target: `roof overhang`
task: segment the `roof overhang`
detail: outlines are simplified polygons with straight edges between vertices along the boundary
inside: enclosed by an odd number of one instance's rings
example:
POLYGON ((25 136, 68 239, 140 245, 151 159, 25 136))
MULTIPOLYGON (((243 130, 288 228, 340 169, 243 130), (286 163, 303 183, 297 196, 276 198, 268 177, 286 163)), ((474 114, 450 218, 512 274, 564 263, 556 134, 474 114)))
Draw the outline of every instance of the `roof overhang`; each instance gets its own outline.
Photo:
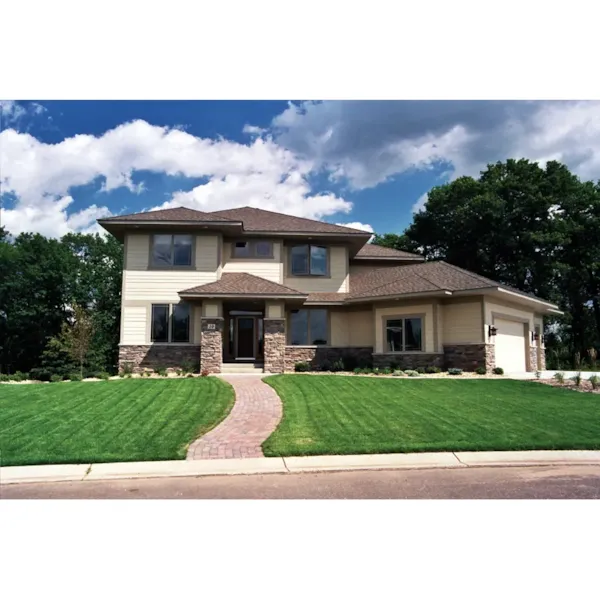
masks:
POLYGON ((147 231, 160 231, 164 229, 171 231, 184 231, 197 230, 204 231, 208 230, 222 233, 230 235, 238 235, 243 233, 243 225, 241 221, 234 222, 222 221, 163 221, 129 220, 125 219, 121 220, 110 218, 112 219, 99 219, 97 222, 105 229, 122 242, 126 232, 147 231))
POLYGON ((365 302, 375 302, 380 301, 401 300, 417 298, 438 297, 448 297, 454 295, 449 290, 440 290, 438 291, 421 292, 402 294, 394 294, 382 296, 374 296, 354 298, 350 298, 345 301, 345 304, 365 302))
POLYGON ((364 256, 360 256, 356 255, 352 260, 386 262, 425 262, 425 258, 421 256, 407 257, 398 257, 364 256))
POLYGON ((552 303, 510 290, 500 287, 492 286, 488 288, 477 288, 469 290, 463 290, 452 292, 452 296, 461 296, 477 294, 479 295, 483 294, 487 295, 494 296, 505 301, 510 301, 528 306, 539 312, 547 314, 561 315, 565 313, 557 308, 559 307, 552 303))
POLYGON ((255 294, 251 293, 247 294, 243 293, 195 293, 182 291, 177 293, 181 298, 200 299, 246 299, 250 300, 261 299, 275 299, 282 300, 286 299, 291 300, 303 300, 307 298, 307 295, 275 294, 255 294))

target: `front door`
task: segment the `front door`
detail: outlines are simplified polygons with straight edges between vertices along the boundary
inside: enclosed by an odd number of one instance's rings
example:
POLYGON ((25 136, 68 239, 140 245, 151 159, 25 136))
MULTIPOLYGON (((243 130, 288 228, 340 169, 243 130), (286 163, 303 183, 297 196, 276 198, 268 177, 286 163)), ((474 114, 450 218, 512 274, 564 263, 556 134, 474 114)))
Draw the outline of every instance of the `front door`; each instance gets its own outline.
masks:
POLYGON ((244 317, 240 316, 236 318, 237 324, 237 349, 236 358, 255 358, 255 317, 244 317))

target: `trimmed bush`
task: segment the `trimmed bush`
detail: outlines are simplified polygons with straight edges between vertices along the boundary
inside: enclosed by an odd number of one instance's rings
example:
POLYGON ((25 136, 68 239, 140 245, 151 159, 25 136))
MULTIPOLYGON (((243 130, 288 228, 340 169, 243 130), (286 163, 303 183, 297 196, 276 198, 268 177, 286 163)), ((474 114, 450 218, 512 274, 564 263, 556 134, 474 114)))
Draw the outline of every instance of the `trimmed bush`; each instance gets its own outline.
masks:
POLYGON ((388 367, 385 367, 381 372, 381 374, 386 375, 391 375, 392 373, 392 369, 388 367))
POLYGON ((447 372, 448 372, 449 375, 455 376, 459 376, 463 374, 463 370, 459 368, 449 368, 447 372))
POLYGON ((573 376, 569 379, 575 383, 576 387, 580 387, 581 386, 582 378, 581 372, 578 372, 573 376))
POLYGON ((406 376, 405 372, 401 370, 394 370, 392 374, 393 376, 397 377, 401 377, 406 376))
POLYGON ((63 381, 63 377, 57 374, 52 374, 50 377, 50 382, 56 383, 59 382, 63 381))
POLYGON ((426 366, 424 372, 427 374, 436 374, 441 372, 441 368, 436 366, 426 366))
POLYGON ((80 374, 78 373, 73 373, 69 375, 69 379, 72 381, 82 381, 82 378, 80 374))
POLYGON ((421 375, 426 373, 426 371, 424 367, 420 366, 415 369, 414 369, 417 373, 421 375))
POLYGON ((591 384, 593 389, 595 390, 600 388, 600 377, 597 375, 591 375, 588 380, 591 384))
POLYGON ((45 382, 50 381, 51 376, 51 372, 47 369, 42 367, 38 367, 31 369, 30 374, 31 379, 33 380, 45 382))
POLYGON ((564 373, 562 372, 556 372, 553 377, 559 384, 563 384, 564 382, 564 373))
POLYGON ((9 380, 14 381, 23 381, 28 379, 28 374, 20 371, 16 371, 15 373, 9 376, 9 380))
POLYGON ((306 372, 310 371, 310 367, 309 363, 305 362, 296 362, 294 368, 295 372, 306 372))
POLYGON ((333 372, 337 372, 344 371, 344 363, 342 359, 337 359, 332 362, 330 369, 333 372))
POLYGON ((413 377, 418 377, 419 375, 419 373, 415 370, 405 370, 404 372, 406 376, 413 377))
POLYGON ((493 368, 492 372, 497 375, 503 375, 504 373, 504 372, 503 368, 499 367, 494 367, 496 368, 493 368))
POLYGON ((481 375, 485 375, 486 373, 487 372, 485 367, 478 367, 475 371, 476 374, 481 375))
POLYGON ((359 375, 363 373, 363 369, 359 367, 357 367, 353 369, 353 373, 357 375, 359 375))
POLYGON ((96 372, 96 377, 103 380, 107 380, 110 378, 110 374, 106 372, 98 372, 97 374, 96 372))
POLYGON ((9 375, 5 374, 0 374, 0 382, 7 382, 11 379, 9 379, 9 375))

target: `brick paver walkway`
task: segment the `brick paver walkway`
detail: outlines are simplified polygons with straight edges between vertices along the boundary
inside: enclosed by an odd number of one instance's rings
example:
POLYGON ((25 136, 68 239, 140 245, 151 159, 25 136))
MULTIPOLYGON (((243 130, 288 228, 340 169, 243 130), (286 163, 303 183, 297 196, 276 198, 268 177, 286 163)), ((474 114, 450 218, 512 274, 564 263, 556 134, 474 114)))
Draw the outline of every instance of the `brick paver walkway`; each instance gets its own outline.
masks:
POLYGON ((279 397, 272 388, 263 382, 259 376, 230 375, 221 377, 234 387, 236 398, 234 406, 227 418, 215 428, 192 443, 188 449, 187 460, 225 458, 245 458, 264 457, 261 445, 276 428, 282 418, 282 405, 279 397))

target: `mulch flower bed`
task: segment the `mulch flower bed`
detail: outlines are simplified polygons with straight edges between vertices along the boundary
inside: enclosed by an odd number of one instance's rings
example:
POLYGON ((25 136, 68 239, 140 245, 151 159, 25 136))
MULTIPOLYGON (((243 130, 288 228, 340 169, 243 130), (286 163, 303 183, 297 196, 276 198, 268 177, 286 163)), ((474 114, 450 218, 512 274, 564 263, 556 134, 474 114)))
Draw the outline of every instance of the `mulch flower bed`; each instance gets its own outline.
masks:
POLYGON ((534 381, 554 387, 562 388, 580 392, 587 392, 591 393, 600 394, 600 389, 594 390, 590 381, 583 378, 579 387, 577 387, 574 381, 569 380, 565 380, 564 383, 560 383, 555 379, 541 379, 539 380, 532 380, 534 381))

